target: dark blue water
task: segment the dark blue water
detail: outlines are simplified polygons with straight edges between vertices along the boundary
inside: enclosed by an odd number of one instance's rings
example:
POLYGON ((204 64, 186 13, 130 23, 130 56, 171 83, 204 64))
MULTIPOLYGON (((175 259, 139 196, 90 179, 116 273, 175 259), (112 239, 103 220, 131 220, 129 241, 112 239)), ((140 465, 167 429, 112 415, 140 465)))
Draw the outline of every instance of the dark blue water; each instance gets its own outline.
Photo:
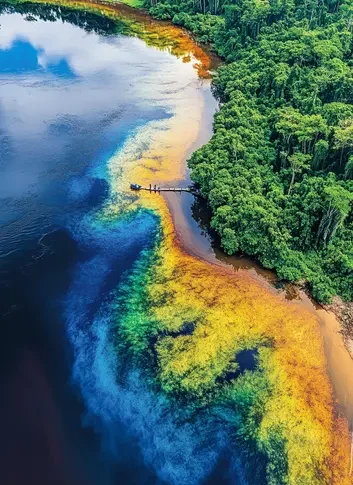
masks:
POLYGON ((214 420, 205 421, 203 417, 191 423, 178 423, 163 396, 154 395, 138 372, 131 372, 124 386, 117 382, 115 345, 112 335, 115 296, 121 277, 129 271, 142 252, 152 246, 158 229, 158 216, 143 209, 106 218, 103 211, 123 195, 113 186, 109 167, 112 159, 120 155, 121 168, 137 159, 149 140, 149 133, 156 133, 171 116, 178 100, 176 93, 185 91, 187 85, 198 82, 196 72, 166 51, 161 52, 132 37, 111 34, 112 25, 89 15, 74 13, 77 25, 62 21, 60 11, 38 6, 30 15, 4 10, 0 18, 0 295, 1 332, 0 347, 0 383, 2 396, 0 404, 0 459, 2 484, 76 484, 177 485, 242 483, 237 456, 229 456, 229 433, 214 420))

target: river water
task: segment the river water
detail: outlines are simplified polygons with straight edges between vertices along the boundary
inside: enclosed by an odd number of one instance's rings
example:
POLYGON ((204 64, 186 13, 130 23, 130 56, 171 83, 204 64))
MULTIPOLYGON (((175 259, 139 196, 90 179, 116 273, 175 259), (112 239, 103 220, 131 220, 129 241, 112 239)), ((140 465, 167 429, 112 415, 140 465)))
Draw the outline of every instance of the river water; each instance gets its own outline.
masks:
MULTIPOLYGON (((165 44, 163 48, 150 47, 136 36, 109 33, 112 24, 97 17, 35 6, 22 13, 4 10, 0 18, 1 163, 0 198, 1 313, 2 317, 1 360, 1 382, 2 394, 0 420, 2 433, 1 480, 2 484, 95 483, 155 483, 159 481, 157 472, 163 465, 153 466, 146 441, 144 460, 136 438, 120 420, 130 422, 136 390, 122 394, 114 382, 114 353, 106 336, 107 329, 101 318, 110 290, 117 285, 121 274, 129 268, 142 250, 150 245, 156 229, 156 218, 148 212, 141 212, 133 218, 104 225, 94 218, 111 193, 108 164, 111 157, 120 153, 127 164, 150 144, 150 137, 161 138, 170 120, 181 112, 187 116, 191 134, 179 142, 188 151, 201 130, 206 140, 210 133, 216 102, 212 100, 209 81, 200 79, 194 52, 181 47, 177 56, 170 53, 175 46, 169 33, 158 32, 165 44), (206 99, 211 101, 204 112, 203 106, 206 99)), ((140 399, 143 403, 144 388, 136 381, 140 399)), ((147 394, 144 403, 148 406, 147 394)))
MULTIPOLYGON (((116 381, 116 355, 111 323, 115 288, 145 250, 152 247, 159 231, 160 217, 168 219, 167 210, 172 214, 176 239, 187 252, 225 269, 226 274, 235 269, 246 287, 253 280, 273 295, 275 278, 246 259, 228 259, 211 247, 211 239, 202 220, 204 215, 190 195, 171 195, 156 202, 156 195, 145 194, 146 204, 138 206, 128 190, 129 182, 186 183, 188 176, 184 162, 193 150, 207 141, 212 134, 212 119, 218 105, 211 92, 208 71, 217 63, 209 54, 192 42, 184 32, 120 6, 117 24, 91 14, 39 5, 11 10, 2 7, 0 37, 0 232, 2 337, 0 341, 1 389, 1 484, 172 484, 239 484, 246 483, 239 453, 230 447, 230 432, 223 424, 199 422, 178 426, 172 414, 166 416, 164 397, 152 393, 137 370, 130 375, 124 388, 116 381)), ((350 419, 351 400, 340 372, 336 349, 346 358, 338 333, 321 313, 329 370, 337 397, 350 419)), ((317 311, 304 295, 295 295, 293 306, 301 306, 318 316, 317 311)), ((279 301, 292 298, 289 291, 277 295, 279 301)), ((346 366, 346 379, 351 378, 346 366)))

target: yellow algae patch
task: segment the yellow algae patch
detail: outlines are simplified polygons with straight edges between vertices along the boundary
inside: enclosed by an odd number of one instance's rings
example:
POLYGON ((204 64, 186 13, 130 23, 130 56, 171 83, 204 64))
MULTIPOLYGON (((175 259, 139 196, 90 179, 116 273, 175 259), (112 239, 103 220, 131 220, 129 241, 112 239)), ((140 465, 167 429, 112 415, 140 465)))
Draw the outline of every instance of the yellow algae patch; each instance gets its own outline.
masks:
MULTIPOLYGON (((233 273, 190 256, 180 247, 168 208, 162 197, 147 192, 141 194, 129 208, 139 205, 155 210, 161 218, 162 238, 157 249, 158 264, 148 270, 148 281, 145 297, 148 309, 148 319, 159 327, 159 335, 155 347, 158 360, 158 379, 163 390, 172 395, 182 393, 201 405, 212 404, 212 397, 219 387, 217 380, 231 367, 235 354, 241 350, 255 347, 259 349, 259 368, 263 374, 269 391, 266 400, 260 403, 261 417, 251 438, 257 442, 258 449, 269 456, 270 464, 275 468, 271 454, 274 441, 283 440, 281 455, 286 463, 288 485, 349 484, 349 448, 346 423, 340 422, 334 416, 330 385, 327 377, 323 349, 317 319, 309 311, 286 303, 243 272, 233 273), (191 335, 170 336, 170 332, 178 332, 186 322, 192 322, 196 328, 191 335)), ((179 177, 177 160, 181 159, 183 148, 178 152, 172 136, 173 130, 178 128, 179 117, 175 116, 164 135, 164 141, 171 137, 165 144, 157 137, 145 154, 141 155, 142 165, 134 162, 117 184, 117 190, 123 179, 139 180, 144 184, 153 183, 158 172, 158 182, 172 180, 179 177), (157 159, 152 153, 160 154, 155 173, 152 161, 157 159), (176 161, 176 166, 169 166, 170 161, 176 161), (159 150, 158 139, 163 149, 159 150), (144 164, 148 159, 152 165, 144 164)), ((111 165, 112 174, 120 164, 113 158, 111 165)))
POLYGON ((201 400, 217 386, 217 380, 227 369, 235 354, 245 348, 259 347, 259 366, 265 377, 270 391, 267 400, 262 403, 262 415, 255 437, 260 450, 267 454, 271 450, 274 434, 278 434, 284 441, 284 454, 287 460, 288 474, 288 483, 298 485, 341 484, 350 483, 347 464, 348 449, 342 426, 338 428, 333 414, 331 392, 325 369, 325 360, 316 318, 309 312, 287 304, 265 289, 257 282, 243 274, 234 274, 197 260, 184 253, 175 243, 170 219, 163 210, 163 222, 166 232, 159 250, 160 264, 153 269, 147 289, 150 316, 152 320, 160 322, 160 336, 156 345, 159 363, 158 377, 165 391, 172 394, 182 392, 191 399, 201 400), (168 336, 168 332, 177 330, 184 322, 194 322, 196 330, 190 335, 168 336), (343 447, 340 457, 336 457, 336 447, 342 432, 343 447), (333 460, 338 460, 333 470, 332 466, 333 460))

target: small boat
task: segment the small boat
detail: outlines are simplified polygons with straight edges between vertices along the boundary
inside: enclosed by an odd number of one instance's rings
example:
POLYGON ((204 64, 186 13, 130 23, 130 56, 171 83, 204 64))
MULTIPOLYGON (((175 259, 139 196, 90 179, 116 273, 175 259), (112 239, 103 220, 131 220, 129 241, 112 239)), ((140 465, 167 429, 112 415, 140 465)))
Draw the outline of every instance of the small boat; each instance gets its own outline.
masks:
POLYGON ((130 184, 130 189, 133 190, 137 190, 135 191, 141 190, 142 186, 138 184, 130 184))

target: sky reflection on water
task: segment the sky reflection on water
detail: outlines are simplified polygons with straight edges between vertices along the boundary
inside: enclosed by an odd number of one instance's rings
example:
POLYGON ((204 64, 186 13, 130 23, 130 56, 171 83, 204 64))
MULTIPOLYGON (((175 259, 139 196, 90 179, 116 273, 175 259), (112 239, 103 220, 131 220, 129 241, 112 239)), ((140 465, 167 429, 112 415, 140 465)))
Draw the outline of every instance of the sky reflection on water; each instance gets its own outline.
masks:
MULTIPOLYGON (((6 210, 3 204, 0 210, 0 223, 15 224, 21 216, 21 228, 17 228, 22 238, 49 230, 61 204, 69 202, 66 196, 70 191, 70 181, 72 177, 87 175, 87 167, 100 163, 111 155, 137 125, 168 116, 172 107, 166 104, 163 94, 166 89, 180 88, 180 79, 177 84, 172 78, 182 62, 166 53, 149 48, 139 39, 120 36, 104 36, 86 32, 77 26, 60 22, 26 21, 19 13, 2 15, 0 35, 0 88, 1 92, 0 115, 0 155, 1 159, 0 200, 6 199, 6 210)), ((0 244, 2 254, 9 252, 9 238, 16 232, 6 226, 1 233, 0 244)), ((191 68, 180 70, 181 80, 186 73, 185 83, 190 76, 191 68)))

